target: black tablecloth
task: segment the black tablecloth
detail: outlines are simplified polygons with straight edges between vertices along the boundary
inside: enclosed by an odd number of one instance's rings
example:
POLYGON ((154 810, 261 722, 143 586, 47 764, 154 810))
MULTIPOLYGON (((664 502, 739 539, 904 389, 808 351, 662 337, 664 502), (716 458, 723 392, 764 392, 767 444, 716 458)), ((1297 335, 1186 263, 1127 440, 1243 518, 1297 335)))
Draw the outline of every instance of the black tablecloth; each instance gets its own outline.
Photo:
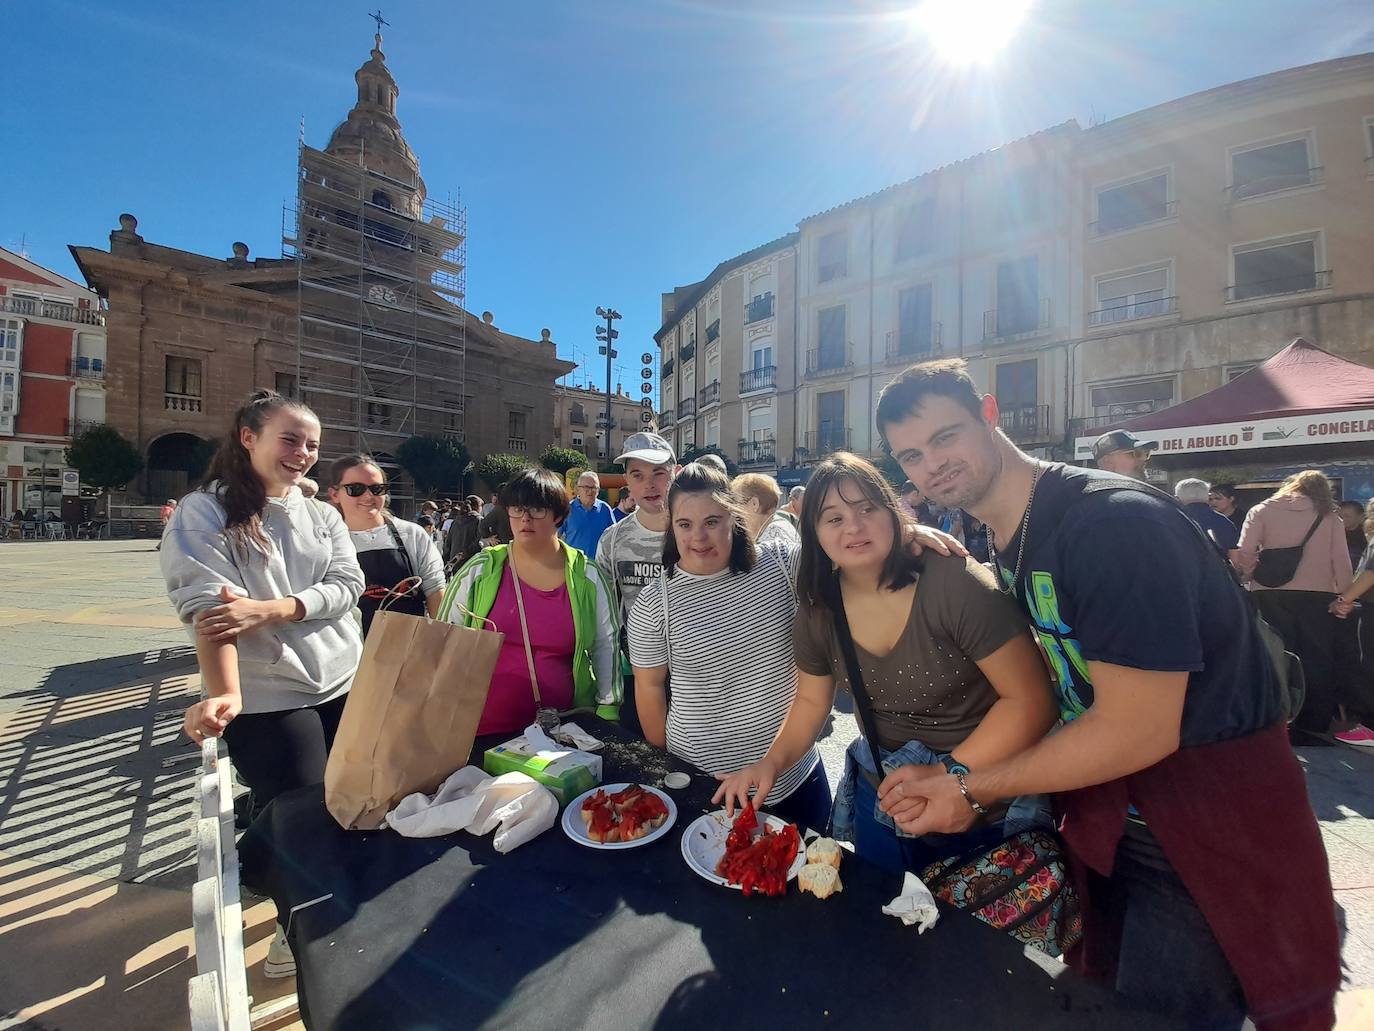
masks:
POLYGON ((302 1016, 311 1029, 561 1028, 835 1028, 1150 1028, 1164 1026, 1155 1018, 1125 1008, 1105 986, 1091 983, 956 910, 944 907, 938 925, 923 935, 879 911, 899 891, 902 878, 845 855, 842 893, 824 901, 791 890, 784 898, 745 897, 697 877, 680 856, 681 831, 709 806, 714 780, 642 742, 630 742, 615 726, 588 719, 581 724, 606 741, 604 780, 655 783, 670 769, 694 774, 690 788, 671 793, 680 811, 673 831, 641 849, 597 852, 570 841, 558 825, 507 855, 495 853, 490 838, 461 833, 437 839, 406 839, 390 831, 344 832, 328 815, 319 785, 281 796, 270 805, 239 843, 244 884, 273 898, 284 921, 291 907, 331 893, 333 898, 295 913, 290 922, 302 1016))

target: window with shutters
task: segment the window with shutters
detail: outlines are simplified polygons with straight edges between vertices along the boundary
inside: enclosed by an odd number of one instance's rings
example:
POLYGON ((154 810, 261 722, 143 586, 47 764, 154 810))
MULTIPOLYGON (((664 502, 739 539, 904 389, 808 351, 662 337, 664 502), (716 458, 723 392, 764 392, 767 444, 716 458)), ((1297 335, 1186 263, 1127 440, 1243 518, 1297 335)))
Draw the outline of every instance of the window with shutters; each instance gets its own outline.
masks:
POLYGON ((818 244, 818 260, 817 283, 824 283, 843 278, 848 275, 848 231, 843 229, 832 232, 820 237, 818 244))
POLYGON ((1152 413, 1171 406, 1174 402, 1174 379, 1170 377, 1159 377, 1090 387, 1090 401, 1095 417, 1126 418, 1152 413))
POLYGON ((1095 281, 1096 307, 1089 314, 1089 326, 1106 325, 1167 314, 1176 309, 1169 291, 1169 270, 1167 266, 1099 277, 1095 281))

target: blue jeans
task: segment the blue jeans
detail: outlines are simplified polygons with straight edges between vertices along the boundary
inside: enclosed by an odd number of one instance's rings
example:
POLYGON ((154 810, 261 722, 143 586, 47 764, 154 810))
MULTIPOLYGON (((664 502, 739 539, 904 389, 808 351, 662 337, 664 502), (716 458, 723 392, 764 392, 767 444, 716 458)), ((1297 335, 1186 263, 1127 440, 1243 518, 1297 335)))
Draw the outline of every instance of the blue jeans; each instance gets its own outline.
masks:
POLYGON ((873 815, 877 800, 876 791, 866 778, 861 775, 854 779, 854 842, 856 854, 868 861, 895 872, 910 871, 919 874, 931 863, 952 856, 963 855, 991 847, 1004 840, 1006 833, 1002 822, 974 828, 961 834, 929 834, 919 837, 899 837, 893 829, 878 822, 873 815))
POLYGON ((1112 877, 1112 908, 1121 915, 1121 935, 1116 988, 1123 996, 1151 1009, 1185 1019, 1188 1028, 1229 1031, 1242 1027, 1247 1009, 1239 982, 1201 911, 1147 829, 1137 826, 1129 829, 1119 845, 1112 877))
POLYGON ((779 803, 768 806, 768 810, 782 819, 797 824, 800 830, 810 829, 822 834, 826 833, 829 825, 832 798, 824 764, 818 761, 810 775, 789 795, 779 803))

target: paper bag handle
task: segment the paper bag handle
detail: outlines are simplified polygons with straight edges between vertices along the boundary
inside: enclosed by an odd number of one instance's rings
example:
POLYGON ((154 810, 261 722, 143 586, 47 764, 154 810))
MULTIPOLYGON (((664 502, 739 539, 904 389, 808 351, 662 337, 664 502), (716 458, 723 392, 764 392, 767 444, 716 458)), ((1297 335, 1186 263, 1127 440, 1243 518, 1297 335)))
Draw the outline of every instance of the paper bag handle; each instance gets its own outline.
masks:
POLYGON ((378 611, 384 611, 388 604, 408 594, 423 584, 420 576, 414 575, 400 581, 388 591, 378 605, 378 611))

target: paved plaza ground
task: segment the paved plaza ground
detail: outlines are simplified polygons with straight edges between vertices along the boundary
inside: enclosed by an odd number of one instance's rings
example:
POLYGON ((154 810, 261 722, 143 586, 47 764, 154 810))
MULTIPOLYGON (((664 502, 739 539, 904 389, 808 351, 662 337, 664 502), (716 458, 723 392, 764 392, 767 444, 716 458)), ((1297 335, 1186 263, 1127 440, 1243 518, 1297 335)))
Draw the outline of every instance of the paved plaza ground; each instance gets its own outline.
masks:
MULTIPOLYGON (((185 983, 194 972, 189 893, 193 878, 194 790, 198 752, 179 732, 181 713, 199 691, 193 652, 166 602, 151 541, 0 543, 0 958, 0 1030, 139 1031, 186 1028, 185 983)), ((1300 750, 1326 843, 1343 924, 1346 990, 1341 999, 1342 1028, 1374 1028, 1374 755, 1335 745, 1300 750)), ((246 900, 247 945, 256 1002, 291 989, 290 982, 267 983, 258 975, 275 920, 271 903, 246 900)), ((822 746, 832 781, 855 729, 852 715, 837 711, 822 746)), ((1274 842, 1275 862, 1282 862, 1283 842, 1274 842)))

